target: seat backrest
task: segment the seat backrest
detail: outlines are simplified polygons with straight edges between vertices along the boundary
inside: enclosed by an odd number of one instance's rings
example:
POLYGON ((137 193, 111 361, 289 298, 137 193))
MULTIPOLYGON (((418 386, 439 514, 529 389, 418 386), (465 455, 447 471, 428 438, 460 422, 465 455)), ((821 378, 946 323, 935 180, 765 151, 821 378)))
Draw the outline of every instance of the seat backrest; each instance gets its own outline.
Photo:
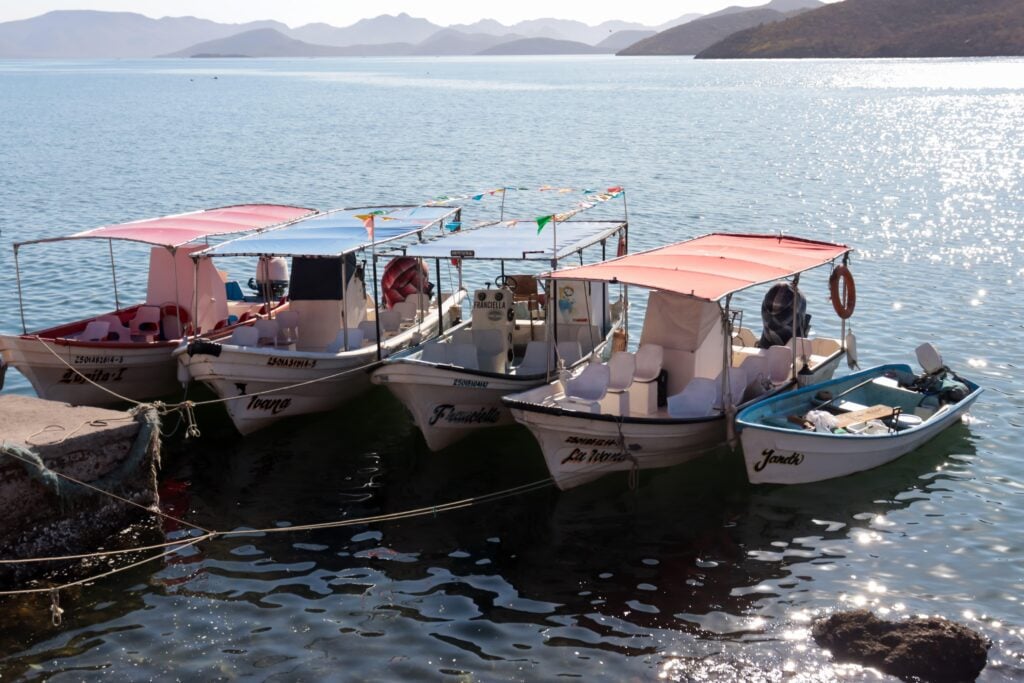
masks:
POLYGON ((276 342, 277 337, 279 330, 279 322, 275 319, 258 319, 254 324, 254 328, 257 332, 259 342, 265 344, 272 344, 276 342))
POLYGON ((667 407, 669 414, 674 417, 704 417, 712 414, 718 395, 717 380, 697 377, 690 380, 682 391, 669 397, 667 407))
POLYGON ((326 348, 326 352, 331 353, 338 353, 343 350, 354 350, 360 348, 362 344, 364 335, 363 331, 357 328, 350 328, 346 330, 344 329, 338 331, 335 338, 326 348), (346 335, 347 337, 347 347, 346 344, 346 335))
MULTIPOLYGON (((741 367, 731 367, 728 369, 729 377, 729 389, 732 399, 732 405, 737 405, 741 403, 747 383, 746 378, 746 370, 741 367)), ((716 407, 720 407, 724 405, 725 388, 721 372, 715 380, 716 384, 716 407)))
POLYGON ((456 331, 451 335, 452 339, 451 338, 452 343, 456 343, 469 344, 474 343, 474 337, 473 330, 469 329, 461 329, 456 331))
POLYGON ((449 358, 451 363, 458 367, 475 370, 480 368, 478 356, 478 348, 473 344, 454 343, 449 345, 449 358))
POLYGON ((129 322, 130 334, 139 336, 144 335, 155 335, 159 333, 159 327, 161 319, 160 306, 141 305, 137 308, 133 317, 129 322))
POLYGON ((792 373, 793 351, 789 346, 774 345, 769 347, 767 357, 768 357, 770 377, 774 383, 784 382, 790 378, 792 373))
POLYGON ((297 328, 298 324, 299 318, 297 313, 289 310, 276 313, 276 319, 280 328, 297 328))
POLYGON ((632 382, 636 367, 635 357, 633 353, 626 351, 617 351, 612 353, 608 363, 610 373, 609 390, 621 391, 627 389, 632 382))
POLYGON ((258 342, 259 336, 257 329, 253 326, 243 326, 235 329, 232 333, 228 343, 239 346, 256 346, 258 342))
POLYGON ((382 309, 383 310, 378 310, 377 314, 380 321, 382 332, 393 332, 399 330, 401 319, 401 314, 399 311, 382 309))
POLYGON ((507 368, 507 353, 508 347, 506 335, 500 329, 473 329, 472 337, 478 356, 478 362, 477 369, 503 373, 507 368))
POLYGON ((225 282, 226 300, 237 301, 244 300, 244 294, 239 283, 233 280, 225 282))
POLYGON ((378 337, 377 332, 377 325, 376 321, 370 320, 365 320, 360 322, 358 328, 363 334, 363 338, 372 342, 376 342, 378 337))
POLYGON ((417 296, 410 296, 410 298, 404 301, 394 304, 391 310, 398 312, 401 320, 411 320, 415 318, 418 312, 418 304, 416 300, 417 296))
POLYGON ((516 367, 516 374, 521 375, 527 375, 542 374, 547 372, 549 366, 553 368, 553 365, 545 361, 548 355, 548 342, 543 340, 535 340, 527 342, 523 359, 520 364, 516 367))
POLYGON ((130 341, 130 331, 129 327, 124 325, 119 316, 112 314, 107 314, 97 318, 98 321, 107 322, 109 326, 108 332, 105 338, 109 340, 125 342, 130 341))
POLYGON ((106 321, 97 320, 93 320, 88 322, 84 330, 77 338, 81 341, 100 341, 105 340, 109 332, 110 323, 106 321))
POLYGON ((557 345, 556 350, 558 358, 564 361, 566 368, 577 362, 582 356, 582 352, 578 341, 560 341, 557 345))
POLYGON ((593 401, 597 401, 604 397, 607 392, 610 376, 610 371, 607 365, 600 363, 588 363, 578 375, 566 381, 566 395, 576 398, 593 401))
POLYGON ((663 347, 656 344, 643 344, 639 348, 636 354, 635 363, 634 381, 647 382, 655 380, 661 372, 663 360, 663 347))
POLYGON ((786 346, 794 349, 797 359, 808 359, 812 354, 813 348, 813 344, 811 339, 804 337, 793 337, 787 342, 786 346))
POLYGON ((448 343, 429 343, 424 345, 419 359, 426 362, 441 364, 445 364, 449 363, 449 350, 452 345, 448 343))

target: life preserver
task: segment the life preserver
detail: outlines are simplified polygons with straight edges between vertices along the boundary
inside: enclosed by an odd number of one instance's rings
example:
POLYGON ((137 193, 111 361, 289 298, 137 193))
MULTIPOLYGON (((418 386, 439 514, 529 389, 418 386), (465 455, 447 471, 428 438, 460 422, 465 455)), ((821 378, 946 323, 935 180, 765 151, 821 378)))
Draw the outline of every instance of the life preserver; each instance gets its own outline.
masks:
POLYGON ((854 311, 856 303, 856 287, 851 271, 844 265, 838 265, 830 275, 829 284, 830 297, 835 311, 840 318, 845 320, 851 317, 854 311))
POLYGON ((423 261, 412 257, 400 257, 393 260, 387 265, 381 278, 381 286, 386 304, 390 309, 395 304, 405 300, 411 294, 422 291, 429 296, 434 288, 428 279, 428 273, 426 265, 423 261))

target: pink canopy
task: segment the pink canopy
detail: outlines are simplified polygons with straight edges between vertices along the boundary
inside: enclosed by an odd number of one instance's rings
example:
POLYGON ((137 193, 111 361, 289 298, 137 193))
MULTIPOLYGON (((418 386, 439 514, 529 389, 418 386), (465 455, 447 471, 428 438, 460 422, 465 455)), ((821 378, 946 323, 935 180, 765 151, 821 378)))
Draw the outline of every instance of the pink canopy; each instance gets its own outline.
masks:
POLYGON ((22 244, 73 239, 101 238, 134 241, 172 248, 180 246, 208 236, 228 234, 280 226, 317 213, 314 209, 286 205, 257 204, 231 206, 95 228, 65 237, 34 240, 22 244))
POLYGON ((599 263, 560 270, 550 274, 554 279, 573 279, 615 282, 683 294, 715 302, 727 295, 755 285, 787 277, 827 263, 851 251, 848 246, 783 236, 727 234, 715 233, 644 252, 628 255, 599 263))

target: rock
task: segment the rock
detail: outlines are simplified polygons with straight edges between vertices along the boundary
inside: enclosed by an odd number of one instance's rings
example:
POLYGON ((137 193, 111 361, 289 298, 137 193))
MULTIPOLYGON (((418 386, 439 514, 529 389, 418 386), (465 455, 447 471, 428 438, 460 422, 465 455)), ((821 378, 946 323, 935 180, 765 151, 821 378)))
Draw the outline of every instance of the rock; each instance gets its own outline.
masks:
POLYGON ((830 650, 837 661, 851 662, 875 668, 904 680, 920 680, 934 683, 974 681, 986 665, 990 641, 970 628, 938 617, 915 618, 897 622, 882 621, 865 609, 834 614, 815 623, 812 628, 812 635, 819 645, 830 650))

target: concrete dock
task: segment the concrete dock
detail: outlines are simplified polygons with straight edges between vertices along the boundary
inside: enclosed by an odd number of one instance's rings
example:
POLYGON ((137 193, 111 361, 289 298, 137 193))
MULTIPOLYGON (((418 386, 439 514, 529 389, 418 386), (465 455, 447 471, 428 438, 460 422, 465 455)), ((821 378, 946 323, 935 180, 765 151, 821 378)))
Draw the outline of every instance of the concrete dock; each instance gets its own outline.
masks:
MULTIPOLYGON (((59 475, 99 488, 144 506, 156 505, 160 449, 159 420, 153 411, 133 416, 127 412, 89 407, 77 407, 27 396, 0 395, 0 558, 9 559, 84 553, 99 549, 109 537, 146 515, 146 511, 59 475)), ((7 586, 54 567, 52 563, 0 565, 0 586, 7 586)))

